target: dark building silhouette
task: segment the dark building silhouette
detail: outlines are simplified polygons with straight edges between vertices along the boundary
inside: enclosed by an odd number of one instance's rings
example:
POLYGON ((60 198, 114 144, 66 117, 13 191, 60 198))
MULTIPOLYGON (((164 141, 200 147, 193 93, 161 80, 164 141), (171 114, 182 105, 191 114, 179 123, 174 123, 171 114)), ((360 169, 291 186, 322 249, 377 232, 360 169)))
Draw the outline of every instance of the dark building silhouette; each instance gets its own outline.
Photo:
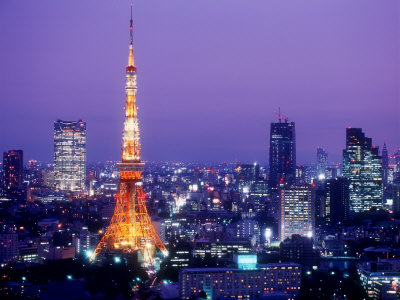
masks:
POLYGON ((333 225, 340 223, 342 224, 347 222, 349 219, 349 208, 350 210, 349 201, 350 197, 349 190, 349 180, 345 178, 338 177, 338 178, 326 181, 326 189, 327 193, 326 198, 326 209, 327 207, 326 215, 326 219, 333 225))
POLYGON ((3 153, 3 188, 6 194, 15 193, 17 190, 22 189, 23 177, 23 150, 12 150, 3 153))
POLYGON ((361 128, 349 128, 346 129, 346 148, 343 152, 343 176, 350 180, 350 210, 356 212, 361 212, 370 210, 372 208, 380 209, 382 206, 383 188, 382 183, 382 158, 379 154, 379 149, 372 146, 372 139, 365 136, 361 128))
POLYGON ((317 176, 321 176, 322 174, 325 178, 325 174, 327 167, 328 169, 328 155, 326 151, 323 148, 319 147, 317 149, 317 176))
POLYGON ((393 213, 395 214, 399 214, 400 212, 400 184, 393 184, 392 188, 393 206, 392 205, 393 213))
POLYGON ((286 121, 282 122, 281 115, 278 123, 271 123, 270 138, 269 161, 269 185, 271 193, 276 193, 278 187, 280 183, 294 183, 296 176, 296 152, 295 129, 295 123, 286 121))
POLYGON ((304 266, 312 266, 314 258, 313 251, 313 243, 311 238, 305 237, 298 235, 294 234, 291 238, 286 239, 280 243, 280 260, 283 262, 293 262, 301 264, 304 266))
POLYGON ((388 183, 388 179, 389 163, 389 157, 386 144, 385 142, 382 151, 382 173, 383 183, 385 187, 388 183))

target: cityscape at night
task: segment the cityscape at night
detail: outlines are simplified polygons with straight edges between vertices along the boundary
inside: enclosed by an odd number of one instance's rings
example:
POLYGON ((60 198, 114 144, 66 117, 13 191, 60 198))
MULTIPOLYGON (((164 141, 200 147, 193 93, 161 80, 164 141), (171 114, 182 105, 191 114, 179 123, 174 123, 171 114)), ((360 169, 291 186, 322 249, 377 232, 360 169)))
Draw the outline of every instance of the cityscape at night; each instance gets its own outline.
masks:
POLYGON ((0 1, 0 170, 0 299, 269 299, 400 300, 400 2, 396 0, 316 0, 302 1, 256 0, 186 1, 182 0, 92 1, 64 1, 45 0, 39 1, 0 1))

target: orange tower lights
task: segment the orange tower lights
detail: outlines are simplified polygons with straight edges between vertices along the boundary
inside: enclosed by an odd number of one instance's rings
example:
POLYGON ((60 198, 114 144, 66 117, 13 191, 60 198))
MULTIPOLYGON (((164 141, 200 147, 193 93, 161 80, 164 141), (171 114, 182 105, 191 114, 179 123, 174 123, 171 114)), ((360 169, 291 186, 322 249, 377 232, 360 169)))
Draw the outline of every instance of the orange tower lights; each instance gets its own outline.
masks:
POLYGON ((140 140, 140 135, 136 99, 137 88, 136 81, 136 66, 134 65, 133 46, 133 32, 132 9, 131 7, 130 32, 129 59, 126 69, 126 100, 122 147, 122 162, 117 165, 120 173, 120 179, 116 205, 109 225, 106 231, 90 259, 94 260, 99 253, 103 251, 112 252, 118 251, 131 252, 140 251, 145 262, 151 263, 153 254, 156 247, 166 255, 168 254, 167 250, 155 230, 147 211, 145 200, 145 195, 142 188, 142 172, 145 164, 141 162, 140 153, 141 149, 140 140))

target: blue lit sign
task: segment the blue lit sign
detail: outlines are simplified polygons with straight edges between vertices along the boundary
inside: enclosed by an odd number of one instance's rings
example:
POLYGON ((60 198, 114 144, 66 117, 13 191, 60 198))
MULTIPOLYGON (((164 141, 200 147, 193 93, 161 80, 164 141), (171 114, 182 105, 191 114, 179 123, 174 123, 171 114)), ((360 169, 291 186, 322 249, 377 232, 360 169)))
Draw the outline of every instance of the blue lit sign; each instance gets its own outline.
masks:
POLYGON ((257 255, 237 255, 237 264, 239 269, 247 270, 250 269, 256 269, 257 267, 257 255))

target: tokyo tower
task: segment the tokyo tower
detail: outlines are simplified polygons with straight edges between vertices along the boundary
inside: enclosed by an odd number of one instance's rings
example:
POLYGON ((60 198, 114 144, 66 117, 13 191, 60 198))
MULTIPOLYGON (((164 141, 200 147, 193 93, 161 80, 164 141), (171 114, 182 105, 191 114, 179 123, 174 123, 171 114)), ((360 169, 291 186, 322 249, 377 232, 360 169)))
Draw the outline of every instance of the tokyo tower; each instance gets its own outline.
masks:
POLYGON ((99 253, 104 252, 112 253, 121 251, 127 253, 138 251, 141 253, 145 262, 151 263, 154 251, 156 247, 167 256, 167 251, 159 236, 155 230, 147 211, 146 204, 146 197, 142 188, 142 172, 144 168, 144 164, 141 160, 141 150, 136 99, 137 90, 136 79, 136 67, 134 63, 133 48, 133 33, 132 6, 131 8, 130 31, 129 60, 128 65, 126 68, 126 87, 125 85, 126 97, 125 114, 122 145, 122 162, 118 164, 118 169, 120 174, 120 178, 116 204, 113 215, 105 233, 96 248, 90 260, 94 260, 99 253))

